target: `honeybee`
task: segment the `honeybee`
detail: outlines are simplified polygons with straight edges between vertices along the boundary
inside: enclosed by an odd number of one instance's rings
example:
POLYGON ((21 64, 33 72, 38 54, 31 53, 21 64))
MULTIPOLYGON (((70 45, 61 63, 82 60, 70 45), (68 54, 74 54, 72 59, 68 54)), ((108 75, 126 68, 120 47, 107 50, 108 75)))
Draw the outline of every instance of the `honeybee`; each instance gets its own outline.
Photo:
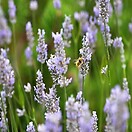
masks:
POLYGON ((79 57, 75 62, 77 68, 80 68, 84 62, 83 58, 81 57, 79 57))

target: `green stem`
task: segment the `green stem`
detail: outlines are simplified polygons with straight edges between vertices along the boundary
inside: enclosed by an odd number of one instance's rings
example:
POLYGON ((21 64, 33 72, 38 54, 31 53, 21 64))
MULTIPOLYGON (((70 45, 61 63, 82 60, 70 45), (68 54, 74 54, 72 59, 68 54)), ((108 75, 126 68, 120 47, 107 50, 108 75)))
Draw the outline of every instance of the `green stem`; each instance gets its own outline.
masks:
POLYGON ((9 108, 10 112, 9 110, 10 115, 11 127, 13 132, 18 132, 18 129, 16 123, 14 114, 13 109, 13 107, 11 106, 13 106, 11 101, 8 97, 9 108))
POLYGON ((66 132, 66 114, 65 105, 67 100, 67 96, 66 87, 64 87, 64 107, 63 120, 64 123, 63 128, 64 132, 66 132))
POLYGON ((111 81, 110 68, 110 55, 108 45, 107 33, 106 28, 106 22, 104 20, 104 34, 105 40, 106 54, 107 58, 108 70, 108 79, 109 89, 111 86, 111 81))

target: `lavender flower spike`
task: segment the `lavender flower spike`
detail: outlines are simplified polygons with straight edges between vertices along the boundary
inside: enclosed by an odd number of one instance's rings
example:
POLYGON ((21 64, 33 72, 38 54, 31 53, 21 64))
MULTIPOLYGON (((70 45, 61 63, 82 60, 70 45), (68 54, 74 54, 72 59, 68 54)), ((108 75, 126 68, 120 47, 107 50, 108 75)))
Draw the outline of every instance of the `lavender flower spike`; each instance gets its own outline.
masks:
POLYGON ((7 21, 3 13, 3 11, 0 5, 0 45, 2 45, 6 43, 9 44, 11 42, 11 38, 12 34, 10 29, 7 24, 7 21))
POLYGON ((33 122, 29 122, 29 124, 27 126, 26 132, 36 132, 33 122))
POLYGON ((40 29, 38 29, 38 33, 39 37, 38 42, 38 47, 37 45, 36 50, 38 53, 37 60, 41 63, 43 64, 43 62, 44 64, 47 58, 47 44, 45 43, 44 34, 45 36, 45 31, 40 29))
POLYGON ((26 34, 28 42, 28 46, 25 51, 25 53, 27 61, 27 65, 30 65, 31 67, 33 59, 32 58, 32 49, 34 45, 34 38, 32 29, 31 22, 28 22, 26 25, 26 34))
POLYGON ((89 33, 85 33, 87 34, 83 37, 82 48, 80 49, 80 53, 83 60, 83 64, 81 66, 79 70, 80 70, 81 75, 85 77, 88 73, 89 69, 89 63, 91 59, 92 53, 92 49, 90 47, 89 37, 89 33))
POLYGON ((12 24, 16 23, 16 7, 13 0, 8 0, 9 9, 8 13, 9 12, 10 21, 12 24))
POLYGON ((38 4, 37 0, 30 0, 30 10, 33 11, 37 10, 38 8, 38 4))
POLYGON ((106 132, 110 131, 119 132, 124 132, 126 131, 126 127, 127 121, 129 117, 129 113, 127 103, 128 99, 128 95, 126 91, 125 90, 121 90, 120 86, 117 85, 116 87, 111 90, 111 93, 110 98, 107 99, 106 102, 104 109, 104 110, 107 115, 107 119, 106 117, 107 124, 105 128, 106 128, 105 130, 106 132))
POLYGON ((53 85, 52 88, 49 89, 49 93, 46 93, 45 98, 45 105, 47 113, 55 113, 60 111, 59 102, 59 98, 57 97, 55 85, 53 85))
POLYGON ((2 132, 6 132, 8 128, 7 123, 8 125, 8 118, 6 118, 7 110, 6 99, 6 95, 5 91, 1 91, 0 94, 0 131, 2 132))
POLYGON ((117 15, 120 16, 122 13, 123 4, 122 0, 114 0, 114 8, 117 15))
POLYGON ((101 31, 102 32, 105 43, 106 46, 110 46, 113 41, 111 38, 110 29, 110 27, 108 25, 110 13, 109 9, 110 10, 109 6, 110 4, 110 0, 99 0, 99 13, 98 24, 100 25, 101 31))
POLYGON ((62 87, 67 86, 68 86, 72 79, 70 78, 71 79, 66 79, 65 75, 68 69, 68 65, 70 62, 70 58, 67 58, 66 55, 64 48, 64 44, 61 32, 59 35, 58 31, 56 34, 52 33, 52 35, 54 39, 55 55, 51 55, 50 59, 47 61, 47 65, 49 70, 51 73, 54 84, 59 85, 62 87))
POLYGON ((53 2, 54 8, 59 9, 61 8, 61 4, 60 0, 53 0, 53 2))
POLYGON ((12 96, 14 92, 14 88, 15 78, 14 71, 11 65, 9 60, 6 55, 6 50, 2 49, 0 49, 0 84, 2 84, 3 88, 3 89, 8 97, 12 97, 12 96))
POLYGON ((59 112, 53 113, 47 113, 46 115, 46 119, 45 124, 42 124, 38 126, 38 132, 62 132, 62 125, 61 127, 60 123, 62 116, 60 110, 59 112))
POLYGON ((32 28, 31 22, 27 22, 26 27, 26 33, 29 47, 33 48, 32 47, 34 46, 34 40, 32 28))
POLYGON ((69 39, 70 39, 72 35, 71 32, 73 29, 73 25, 71 24, 71 20, 70 16, 66 16, 65 14, 65 19, 62 25, 63 29, 62 33, 63 32, 62 34, 64 39, 64 45, 68 47, 70 46, 70 42, 69 39))
POLYGON ((43 82, 43 78, 42 74, 40 70, 38 70, 36 74, 37 74, 36 85, 35 87, 34 85, 35 96, 34 97, 37 102, 41 104, 45 103, 45 91, 43 91, 47 88, 45 88, 45 84, 43 82))

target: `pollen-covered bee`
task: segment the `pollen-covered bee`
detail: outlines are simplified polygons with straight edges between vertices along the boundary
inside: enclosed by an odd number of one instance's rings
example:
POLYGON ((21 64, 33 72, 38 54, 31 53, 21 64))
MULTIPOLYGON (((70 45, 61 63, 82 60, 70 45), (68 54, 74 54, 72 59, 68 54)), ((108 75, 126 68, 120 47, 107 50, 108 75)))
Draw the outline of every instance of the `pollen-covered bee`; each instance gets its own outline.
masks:
POLYGON ((75 62, 77 68, 80 68, 84 62, 83 58, 81 57, 79 57, 75 62))

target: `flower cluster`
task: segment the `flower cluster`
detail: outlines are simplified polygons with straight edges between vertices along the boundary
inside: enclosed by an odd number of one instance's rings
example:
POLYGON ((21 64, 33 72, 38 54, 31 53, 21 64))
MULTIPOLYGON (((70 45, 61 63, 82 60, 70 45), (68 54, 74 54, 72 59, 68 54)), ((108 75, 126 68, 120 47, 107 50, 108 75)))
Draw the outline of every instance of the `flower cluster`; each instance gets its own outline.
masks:
POLYGON ((34 96, 36 101, 41 104, 43 104, 46 108, 46 113, 54 113, 60 111, 59 102, 59 98, 57 98, 55 85, 52 86, 52 88, 49 88, 49 93, 47 93, 45 92, 46 88, 44 83, 43 82, 43 78, 42 74, 40 70, 38 70, 37 73, 36 86, 34 86, 35 96, 34 96))
POLYGON ((120 16, 122 12, 123 5, 122 0, 114 0, 114 9, 117 15, 120 16))
POLYGON ((110 0, 99 0, 99 13, 98 24, 100 25, 101 31, 102 32, 105 43, 106 46, 110 46, 112 44, 113 40, 111 39, 110 28, 108 24, 109 20, 110 13, 109 9, 110 10, 109 6, 110 4, 110 0))
POLYGON ((30 22, 29 21, 26 25, 26 33, 28 42, 28 46, 25 51, 25 53, 27 61, 27 65, 32 65, 32 49, 34 45, 34 39, 33 34, 32 27, 30 22))
POLYGON ((72 81, 71 77, 70 79, 66 79, 66 77, 64 76, 66 73, 68 69, 68 65, 70 62, 70 58, 66 58, 66 54, 64 48, 64 43, 62 38, 62 34, 56 33, 57 34, 52 33, 52 35, 54 39, 55 55, 51 55, 50 59, 47 62, 48 68, 51 73, 53 80, 54 84, 60 85, 62 87, 70 85, 68 84, 72 81))
POLYGON ((61 4, 60 0, 53 0, 53 2, 54 8, 59 9, 61 8, 61 4))
POLYGON ((46 115, 46 119, 45 124, 38 125, 38 132, 52 132, 50 131, 55 132, 62 132, 62 128, 60 124, 60 123, 62 116, 61 117, 61 112, 59 111, 60 112, 52 113, 47 113, 46 115))
POLYGON ((38 4, 37 0, 30 0, 30 10, 33 11, 37 10, 38 8, 38 4))
POLYGON ((11 38, 12 34, 10 28, 8 27, 6 18, 4 16, 3 11, 0 5, 0 45, 2 45, 6 43, 9 44, 11 42, 11 38))
POLYGON ((7 110, 6 99, 6 95, 5 91, 1 91, 0 94, 0 130, 3 132, 7 131, 8 128, 7 123, 8 125, 8 118, 6 118, 7 110))
POLYGON ((13 0, 10 0, 8 1, 9 9, 8 13, 9 12, 10 21, 12 24, 16 23, 16 7, 13 0))
POLYGON ((29 124, 27 126, 26 132, 36 132, 33 122, 29 122, 29 124))
POLYGON ((63 23, 62 22, 63 31, 62 32, 64 33, 62 33, 64 40, 64 45, 68 47, 70 46, 70 42, 69 39, 70 39, 72 35, 71 32, 73 29, 73 25, 71 24, 71 20, 70 16, 66 16, 65 14, 65 19, 63 23))
POLYGON ((7 55, 6 50, 2 49, 0 49, 0 84, 2 84, 3 88, 3 89, 8 97, 12 97, 12 96, 14 92, 14 88, 15 78, 14 71, 12 67, 8 58, 7 59, 7 55))
POLYGON ((38 47, 37 45, 36 50, 38 53, 37 60, 43 64, 43 62, 44 64, 47 58, 47 44, 45 43, 44 34, 45 36, 45 31, 40 29, 38 29, 38 33, 39 37, 38 42, 38 47))
POLYGON ((129 113, 127 105, 128 97, 128 95, 126 91, 125 90, 121 90, 120 86, 117 85, 116 87, 111 90, 111 93, 110 98, 107 99, 106 102, 104 109, 104 110, 105 111, 107 115, 106 122, 107 120, 106 131, 112 130, 110 131, 122 132, 120 131, 124 132, 126 130, 126 126, 127 120, 129 117, 129 113))
POLYGON ((89 107, 87 102, 82 103, 82 95, 80 91, 77 95, 76 100, 75 99, 73 96, 69 97, 67 102, 66 103, 67 120, 67 131, 71 132, 73 131, 80 132, 78 131, 87 132, 97 132, 98 129, 97 124, 97 116, 95 110, 93 113, 93 117, 91 114, 89 110, 89 107))
POLYGON ((83 33, 86 33, 87 32, 88 22, 88 18, 89 16, 87 12, 86 11, 82 11, 79 13, 80 12, 75 12, 74 15, 75 20, 77 20, 80 24, 81 29, 83 33))
POLYGON ((52 87, 52 88, 49 89, 49 93, 46 93, 45 98, 45 105, 47 113, 55 113, 60 111, 59 102, 59 98, 57 98, 56 89, 54 84, 52 87))
POLYGON ((47 88, 45 88, 45 84, 43 82, 43 78, 42 74, 40 70, 38 70, 36 74, 37 74, 36 85, 35 87, 34 85, 35 96, 34 96, 36 101, 41 104, 44 104, 45 102, 45 91, 43 91, 47 88))
POLYGON ((85 77, 88 73, 89 69, 89 63, 91 59, 92 53, 92 49, 90 47, 89 37, 89 33, 86 33, 86 36, 85 34, 83 38, 82 42, 83 40, 82 44, 82 48, 80 49, 80 53, 83 60, 83 62, 79 70, 80 70, 81 75, 85 77))

